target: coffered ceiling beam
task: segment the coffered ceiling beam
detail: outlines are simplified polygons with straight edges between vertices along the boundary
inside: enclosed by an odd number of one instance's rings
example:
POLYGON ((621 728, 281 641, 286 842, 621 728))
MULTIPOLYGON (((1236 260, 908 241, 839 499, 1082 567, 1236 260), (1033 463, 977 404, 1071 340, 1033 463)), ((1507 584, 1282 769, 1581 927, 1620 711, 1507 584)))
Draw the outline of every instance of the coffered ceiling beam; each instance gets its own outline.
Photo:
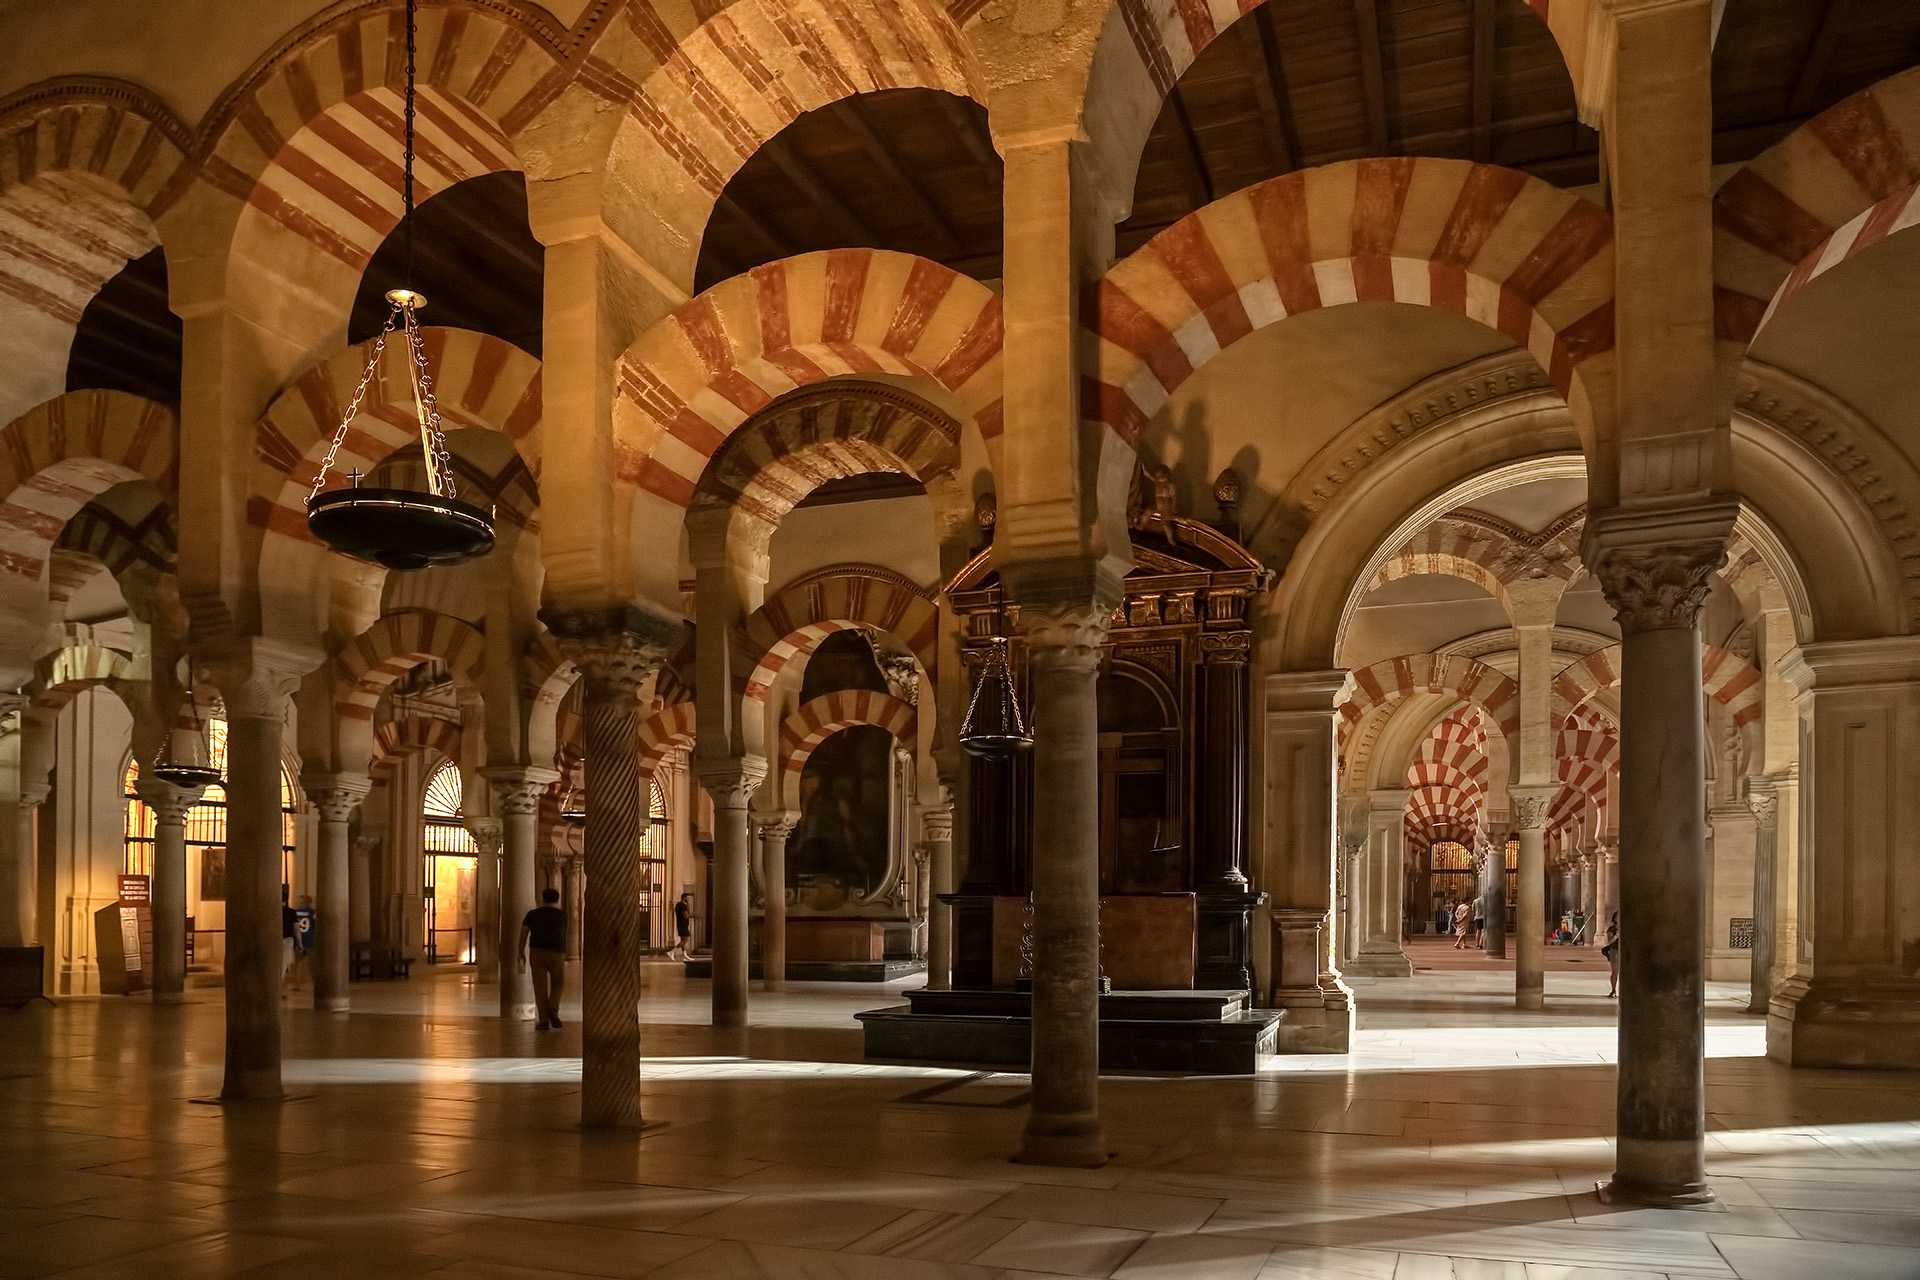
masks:
POLYGON ((1804 115, 1811 110, 1827 66, 1844 27, 1852 0, 1826 0, 1820 23, 1799 71, 1789 104, 1789 115, 1804 115))
POLYGON ((886 177, 895 195, 909 206, 937 244, 937 256, 945 262, 963 254, 963 247, 951 227, 910 175, 906 173, 884 141, 870 126, 856 104, 858 99, 848 98, 833 104, 831 110, 840 123, 858 139, 870 158, 886 177))
POLYGON ((1493 120, 1496 40, 1494 0, 1473 0, 1472 26, 1473 44, 1471 71, 1472 103, 1472 160, 1481 163, 1489 163, 1492 156, 1492 124, 1493 120))
POLYGON ((1379 17, 1375 0, 1354 0, 1354 15, 1359 47, 1362 87, 1364 92, 1370 150, 1377 154, 1388 154, 1390 149, 1388 118, 1381 45, 1379 17))

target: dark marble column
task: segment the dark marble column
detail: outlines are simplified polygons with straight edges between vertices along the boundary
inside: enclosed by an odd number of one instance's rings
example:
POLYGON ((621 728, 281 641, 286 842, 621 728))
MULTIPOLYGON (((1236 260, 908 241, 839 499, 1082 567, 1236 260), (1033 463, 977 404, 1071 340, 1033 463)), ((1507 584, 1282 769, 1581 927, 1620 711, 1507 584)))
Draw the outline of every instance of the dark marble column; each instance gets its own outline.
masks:
POLYGON ((1245 873, 1249 722, 1248 658, 1250 637, 1245 631, 1202 635, 1200 672, 1202 716, 1195 859, 1197 920, 1195 987, 1199 989, 1249 989, 1253 986, 1251 917, 1265 895, 1253 892, 1245 873))
POLYGON ((1771 995, 1771 974, 1777 951, 1775 924, 1777 900, 1778 801, 1771 778, 1755 778, 1749 788, 1748 804, 1757 819, 1753 876, 1753 925, 1748 1012, 1764 1015, 1768 1012, 1771 995))
POLYGON ((319 812, 316 912, 315 1007, 324 1011, 346 1011, 350 1006, 349 982, 351 971, 350 819, 370 788, 370 778, 348 774, 304 779, 307 798, 319 812))

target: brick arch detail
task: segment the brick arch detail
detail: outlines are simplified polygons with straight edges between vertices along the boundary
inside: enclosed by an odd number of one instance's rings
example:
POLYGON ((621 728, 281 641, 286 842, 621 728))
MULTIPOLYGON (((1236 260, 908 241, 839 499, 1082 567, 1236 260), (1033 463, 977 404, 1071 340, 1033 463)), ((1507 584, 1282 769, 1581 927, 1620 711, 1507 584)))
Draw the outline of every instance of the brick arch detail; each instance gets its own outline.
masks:
POLYGON ((647 330, 618 361, 614 423, 617 480, 663 498, 676 511, 690 506, 709 459, 742 424, 786 393, 836 377, 888 374, 915 379, 957 404, 992 445, 1000 433, 1001 304, 986 286, 922 258, 886 250, 848 249, 811 253, 770 263, 714 286, 647 330))
POLYGON ((415 611, 388 615, 343 647, 334 658, 339 689, 334 710, 341 721, 370 723, 381 695, 392 680, 425 660, 444 661, 455 680, 476 691, 483 687, 485 642, 481 632, 463 620, 444 614, 415 611))
POLYGON ((807 761, 820 744, 834 734, 856 726, 873 726, 888 730, 901 745, 911 749, 917 744, 917 712, 914 706, 888 694, 865 690, 840 690, 811 699, 786 718, 780 729, 779 747, 781 804, 794 813, 800 809, 800 782, 807 761))
POLYGON ((176 490, 176 419, 170 410, 144 398, 115 390, 73 391, 46 402, 0 429, 0 572, 37 582, 54 542, 64 527, 87 503, 116 484, 145 479, 169 502, 176 490))
MULTIPOLYGON (((1764 681, 1757 667, 1720 646, 1702 643, 1702 686, 1705 693, 1726 707, 1735 725, 1744 727, 1764 715, 1764 681)), ((1618 687, 1621 682, 1620 645, 1616 643, 1590 654, 1556 673, 1552 685, 1552 714, 1554 723, 1564 723, 1578 708, 1599 693, 1618 687)))
POLYGON ((1372 710, 1417 693, 1448 694, 1475 707, 1491 719, 1508 742, 1517 741, 1519 729, 1519 689, 1515 682, 1495 669, 1465 656, 1424 653, 1398 656, 1349 673, 1354 692, 1337 706, 1339 735, 1343 742, 1348 732, 1372 710))
POLYGON ((682 701, 663 706, 644 719, 640 729, 640 771, 643 776, 652 776, 670 752, 691 747, 695 741, 697 730, 695 705, 690 701, 682 701))
POLYGON ((374 732, 371 772, 385 774, 401 756, 424 751, 435 752, 458 766, 462 737, 461 727, 454 722, 434 717, 410 716, 380 725, 374 732))
POLYGON ((825 637, 839 630, 875 629, 893 634, 912 651, 926 674, 934 675, 939 619, 938 605, 914 585, 889 575, 852 569, 824 574, 787 588, 771 597, 749 618, 739 634, 741 669, 750 672, 744 693, 751 701, 764 702, 775 678, 790 661, 811 653, 825 637))
POLYGON ((1614 345, 1612 228, 1609 214, 1579 197, 1512 170, 1448 159, 1407 157, 1340 162, 1275 178, 1228 195, 1174 224, 1111 269, 1098 288, 1096 310, 1082 318, 1098 341, 1097 371, 1083 387, 1082 411, 1130 441, 1194 372, 1242 337, 1292 315, 1350 301, 1390 301, 1445 310, 1497 329, 1529 352, 1588 425, 1611 411, 1607 377, 1614 345))
POLYGON ((1825 272, 1920 219, 1915 193, 1920 182, 1920 67, 1898 74, 1858 92, 1811 119, 1729 177, 1716 192, 1713 206, 1716 336, 1743 351, 1786 298, 1825 272))

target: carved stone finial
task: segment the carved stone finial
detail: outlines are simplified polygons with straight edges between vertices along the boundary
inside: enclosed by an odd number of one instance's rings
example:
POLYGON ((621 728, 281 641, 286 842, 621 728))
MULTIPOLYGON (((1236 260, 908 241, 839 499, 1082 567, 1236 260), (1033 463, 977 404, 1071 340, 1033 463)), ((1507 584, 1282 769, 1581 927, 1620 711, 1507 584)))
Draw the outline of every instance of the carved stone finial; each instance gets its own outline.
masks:
POLYGON ((1236 470, 1230 467, 1222 470, 1216 478, 1213 489, 1213 496, 1223 520, 1231 520, 1242 497, 1242 481, 1236 470))

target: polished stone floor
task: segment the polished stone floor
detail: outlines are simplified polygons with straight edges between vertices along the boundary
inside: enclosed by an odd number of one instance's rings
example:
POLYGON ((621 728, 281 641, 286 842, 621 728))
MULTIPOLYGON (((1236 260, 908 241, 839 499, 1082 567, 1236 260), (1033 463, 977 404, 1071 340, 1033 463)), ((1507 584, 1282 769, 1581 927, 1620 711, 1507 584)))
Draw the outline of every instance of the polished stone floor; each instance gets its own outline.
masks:
POLYGON ((1790 1072, 1762 1058, 1760 1021, 1743 1014, 1745 987, 1715 986, 1710 995, 1710 1169, 1722 1203, 1712 1211, 1662 1212, 1602 1207, 1592 1189, 1610 1168, 1612 1009, 1597 953, 1556 952, 1543 1013, 1511 1010, 1511 968, 1421 944, 1411 979, 1356 981, 1363 1026, 1355 1054, 1284 1060, 1256 1078, 1111 1078, 1102 1086, 1114 1160, 1095 1172, 1011 1165, 1025 1078, 861 1062, 853 1012, 894 1001, 900 987, 809 986, 755 999, 750 1031, 722 1038, 703 1026, 706 990, 665 963, 648 966, 644 1137, 577 1131, 578 1026, 544 1034, 484 1016, 495 994, 458 969, 357 989, 353 1015, 319 1015, 291 1000, 286 1025, 288 1104, 205 1106, 221 1076, 221 993, 197 990, 186 1007, 156 1010, 140 999, 77 1000, 0 1014, 0 1277, 575 1277, 963 1280, 1051 1276, 1210 1280, 1723 1277, 1757 1280, 1909 1280, 1920 1275, 1920 1073, 1790 1072))

